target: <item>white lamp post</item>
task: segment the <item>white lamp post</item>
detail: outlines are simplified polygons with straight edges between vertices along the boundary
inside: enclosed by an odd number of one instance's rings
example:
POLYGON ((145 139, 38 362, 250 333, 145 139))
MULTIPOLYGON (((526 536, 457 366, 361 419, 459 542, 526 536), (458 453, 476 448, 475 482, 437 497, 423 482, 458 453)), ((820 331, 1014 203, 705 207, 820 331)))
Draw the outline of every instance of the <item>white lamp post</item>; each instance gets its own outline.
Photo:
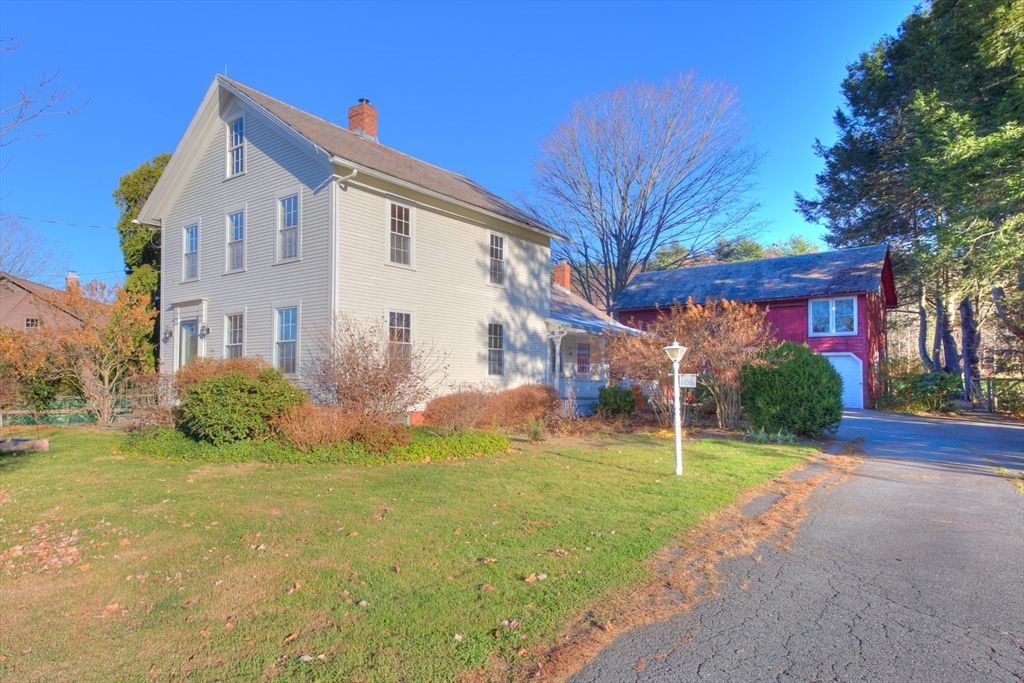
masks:
POLYGON ((687 351, 687 348, 680 345, 674 340, 672 345, 663 348, 672 362, 674 379, 674 411, 675 433, 676 475, 681 477, 682 473, 681 423, 680 410, 680 394, 679 365, 683 357, 687 351))

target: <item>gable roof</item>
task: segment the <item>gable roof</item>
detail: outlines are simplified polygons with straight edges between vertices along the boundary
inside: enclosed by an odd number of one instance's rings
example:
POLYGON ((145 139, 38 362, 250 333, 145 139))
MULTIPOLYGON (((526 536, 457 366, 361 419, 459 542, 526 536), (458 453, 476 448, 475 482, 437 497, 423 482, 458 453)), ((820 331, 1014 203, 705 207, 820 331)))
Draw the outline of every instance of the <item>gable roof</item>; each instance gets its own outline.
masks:
POLYGON ((515 206, 465 176, 435 166, 363 137, 345 128, 310 114, 230 79, 217 75, 217 81, 238 96, 253 103, 318 147, 338 158, 341 163, 348 162, 457 201, 498 215, 550 236, 561 237, 558 233, 515 206))
POLYGON ((552 284, 550 298, 550 312, 547 319, 557 324, 577 330, 598 334, 606 334, 610 332, 622 332, 636 334, 636 330, 621 324, 592 305, 582 298, 572 293, 558 285, 552 284))
POLYGON ((883 290, 886 306, 895 308, 896 302, 887 245, 881 244, 871 246, 809 254, 680 268, 671 270, 640 273, 634 277, 613 304, 612 310, 641 309, 672 305, 674 301, 684 302, 691 297, 698 302, 713 298, 750 302, 819 297, 883 290))

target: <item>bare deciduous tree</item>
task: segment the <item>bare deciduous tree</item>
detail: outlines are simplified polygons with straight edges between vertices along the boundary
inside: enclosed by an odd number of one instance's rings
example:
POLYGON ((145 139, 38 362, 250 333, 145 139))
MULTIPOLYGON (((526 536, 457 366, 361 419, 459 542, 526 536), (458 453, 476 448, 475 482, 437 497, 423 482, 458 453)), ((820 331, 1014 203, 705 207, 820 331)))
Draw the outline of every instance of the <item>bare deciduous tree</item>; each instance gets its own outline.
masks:
POLYGON ((57 247, 34 232, 12 216, 0 213, 0 271, 29 280, 43 280, 67 269, 68 261, 67 255, 57 247))
MULTIPOLYGON (((79 112, 87 102, 77 106, 64 107, 77 92, 77 88, 73 89, 59 80, 59 71, 52 74, 43 73, 31 85, 17 84, 17 95, 10 104, 4 105, 0 111, 0 147, 5 147, 17 141, 29 138, 42 137, 42 133, 32 133, 25 130, 28 124, 40 118, 57 115, 73 114, 79 112)), ((15 51, 22 47, 23 42, 11 37, 0 37, 0 52, 7 53, 15 51)), ((1 172, 10 161, 10 156, 0 168, 1 172)))
POLYGON ((756 206, 747 197, 760 156, 747 142, 735 88, 722 82, 701 81, 691 71, 669 80, 663 85, 638 82, 575 103, 567 118, 541 145, 541 153, 534 161, 534 198, 528 201, 529 207, 542 220, 568 237, 570 242, 554 244, 554 256, 568 260, 583 297, 606 310, 636 272, 647 270, 660 247, 675 243, 683 246, 682 258, 702 252, 720 236, 735 229, 748 220, 756 206))

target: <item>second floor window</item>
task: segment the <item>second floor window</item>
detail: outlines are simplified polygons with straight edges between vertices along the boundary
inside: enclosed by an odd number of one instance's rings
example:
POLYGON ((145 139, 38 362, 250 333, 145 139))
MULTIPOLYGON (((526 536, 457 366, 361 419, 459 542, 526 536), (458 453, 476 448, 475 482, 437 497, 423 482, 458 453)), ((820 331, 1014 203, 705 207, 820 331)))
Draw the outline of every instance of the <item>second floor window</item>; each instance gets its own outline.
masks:
POLYGON ((184 228, 184 246, 183 279, 188 280, 198 278, 198 252, 199 248, 198 237, 198 225, 193 225, 184 228))
POLYGON ((228 133, 228 175, 231 176, 242 174, 245 170, 244 147, 244 117, 240 117, 229 124, 228 133))
POLYGON ((244 260, 245 253, 244 242, 245 235, 244 216, 244 212, 239 212, 228 215, 228 270, 239 270, 244 269, 245 265, 244 260))
POLYGON ((240 358, 243 354, 244 324, 244 318, 243 314, 234 314, 226 316, 225 337, 225 357, 230 358, 240 358))
POLYGON ((411 313, 389 312, 389 352, 396 371, 407 371, 411 369, 412 353, 411 330, 411 313))
POLYGON ((396 204, 392 204, 390 222, 390 262, 403 265, 411 265, 411 231, 410 208, 396 204))
POLYGON ((856 299, 852 297, 823 300, 815 300, 810 302, 810 336, 836 335, 851 335, 856 333, 856 299))
POLYGON ((581 342, 577 344, 577 374, 585 375, 589 375, 590 371, 590 344, 581 342))
POLYGON ((299 199, 297 194, 280 199, 279 212, 280 216, 279 239, 279 260, 293 259, 298 257, 299 247, 299 199))
POLYGON ((504 344, 503 325, 495 323, 488 323, 488 374, 494 376, 500 376, 504 374, 504 344))
POLYGON ((490 280, 491 284, 500 285, 505 285, 505 260, 504 237, 497 235, 490 235, 490 280))
POLYGON ((277 310, 277 317, 276 366, 282 373, 291 374, 296 373, 297 348, 297 308, 285 308, 277 310))

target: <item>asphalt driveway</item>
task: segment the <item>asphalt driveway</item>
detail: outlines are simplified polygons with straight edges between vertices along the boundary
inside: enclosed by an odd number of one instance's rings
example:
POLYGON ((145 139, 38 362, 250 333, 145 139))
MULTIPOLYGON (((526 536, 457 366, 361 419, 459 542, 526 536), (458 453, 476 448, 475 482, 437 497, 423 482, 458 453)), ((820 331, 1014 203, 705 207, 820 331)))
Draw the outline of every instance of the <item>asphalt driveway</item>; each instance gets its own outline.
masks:
POLYGON ((1015 682, 1024 681, 1024 498, 992 465, 1024 470, 1024 426, 925 419, 864 411, 848 411, 839 435, 843 440, 864 437, 862 447, 869 456, 845 483, 830 489, 818 488, 807 501, 809 510, 788 553, 765 543, 752 555, 727 560, 719 566, 724 583, 718 595, 698 603, 688 614, 622 634, 570 680, 577 682, 664 681, 854 681, 1015 682))

